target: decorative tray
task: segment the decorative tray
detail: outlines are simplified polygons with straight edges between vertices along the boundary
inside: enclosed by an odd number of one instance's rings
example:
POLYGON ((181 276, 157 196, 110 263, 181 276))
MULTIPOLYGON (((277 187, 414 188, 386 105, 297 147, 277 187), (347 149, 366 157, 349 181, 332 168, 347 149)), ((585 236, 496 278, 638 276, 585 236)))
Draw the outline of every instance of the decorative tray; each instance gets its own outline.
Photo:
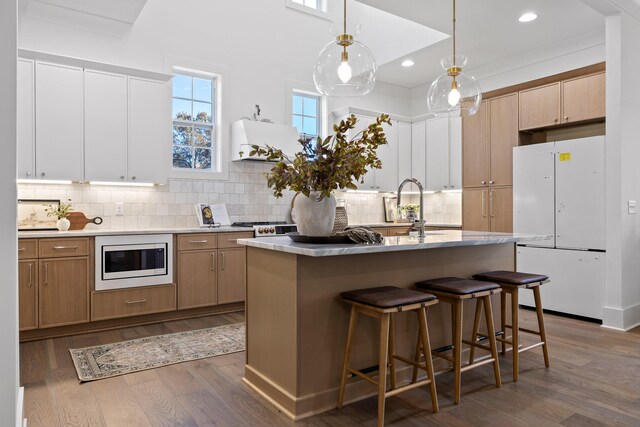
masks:
POLYGON ((290 232, 286 233, 289 238, 295 242, 300 243, 323 244, 355 243, 347 236, 336 235, 322 236, 309 236, 301 235, 297 232, 290 232))

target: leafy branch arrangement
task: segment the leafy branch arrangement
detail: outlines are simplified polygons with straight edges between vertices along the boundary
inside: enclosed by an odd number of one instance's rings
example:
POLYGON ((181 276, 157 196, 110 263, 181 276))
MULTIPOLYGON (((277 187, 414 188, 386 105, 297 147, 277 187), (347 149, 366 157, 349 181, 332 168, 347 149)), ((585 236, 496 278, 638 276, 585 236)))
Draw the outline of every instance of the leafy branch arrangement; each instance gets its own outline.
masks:
POLYGON ((65 218, 68 216, 69 212, 73 210, 72 204, 70 199, 68 199, 68 203, 62 202, 57 206, 50 205, 44 210, 47 212, 47 216, 52 217, 50 216, 55 216, 59 219, 65 218))
POLYGON ((356 183, 370 168, 380 169, 382 164, 376 153, 377 147, 388 143, 381 124, 385 123, 392 125, 388 115, 382 113, 372 124, 349 140, 347 136, 348 131, 355 128, 357 120, 355 115, 350 116, 333 126, 334 135, 324 139, 299 139, 302 149, 291 159, 280 150, 270 146, 263 147, 253 144, 250 156, 257 155, 271 161, 277 161, 274 167, 266 174, 268 186, 274 190, 275 197, 282 197, 284 190, 288 189, 295 192, 300 192, 309 198, 310 192, 319 192, 318 200, 328 197, 336 189, 357 189, 356 183))

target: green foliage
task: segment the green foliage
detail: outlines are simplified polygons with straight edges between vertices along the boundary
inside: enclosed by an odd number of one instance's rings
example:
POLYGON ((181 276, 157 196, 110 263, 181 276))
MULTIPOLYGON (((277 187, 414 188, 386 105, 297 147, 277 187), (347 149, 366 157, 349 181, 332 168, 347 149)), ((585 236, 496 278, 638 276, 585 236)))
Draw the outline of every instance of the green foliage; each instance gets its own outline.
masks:
POLYGON ((357 118, 353 115, 333 126, 334 135, 323 139, 318 137, 316 141, 312 139, 299 139, 302 149, 291 159, 280 150, 269 146, 263 147, 253 144, 250 156, 257 155, 276 162, 275 166, 266 174, 268 186, 274 190, 275 197, 282 197, 284 190, 288 189, 295 192, 300 192, 309 197, 310 192, 320 192, 319 200, 329 196, 336 189, 358 189, 354 182, 358 182, 368 169, 380 169, 382 164, 376 153, 377 147, 388 143, 382 127, 383 122, 392 125, 387 114, 381 114, 375 122, 349 140, 346 135, 348 131, 355 128, 357 118))
POLYGON ((413 210, 415 211, 419 209, 419 205, 413 204, 409 204, 405 205, 399 206, 399 210, 402 211, 409 210, 413 210))
POLYGON ((47 216, 55 216, 59 219, 65 218, 68 216, 69 212, 73 210, 72 204, 70 199, 68 199, 68 203, 61 202, 59 206, 48 205, 48 208, 44 209, 47 213, 47 216))

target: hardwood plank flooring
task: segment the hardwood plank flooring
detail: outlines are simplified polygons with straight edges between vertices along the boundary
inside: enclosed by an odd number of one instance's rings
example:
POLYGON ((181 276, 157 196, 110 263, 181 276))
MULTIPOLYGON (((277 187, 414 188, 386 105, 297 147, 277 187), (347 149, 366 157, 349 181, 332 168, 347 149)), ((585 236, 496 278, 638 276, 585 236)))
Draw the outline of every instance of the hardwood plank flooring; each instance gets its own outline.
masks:
MULTIPOLYGON (((25 412, 30 426, 173 426, 222 426, 226 427, 283 426, 376 426, 376 397, 297 422, 291 421, 241 383, 245 358, 243 352, 178 364, 79 385, 68 348, 114 342, 153 335, 177 332, 241 322, 245 319, 242 313, 233 313, 25 343, 21 344, 21 382, 25 387, 25 412)), ((604 329, 598 325, 547 314, 546 321, 552 367, 545 370, 540 349, 521 353, 520 381, 512 383, 510 353, 500 359, 503 381, 502 388, 494 388, 492 368, 487 365, 463 374, 461 405, 453 405, 453 375, 447 372, 436 377, 441 413, 432 414, 427 388, 409 391, 387 399, 385 425, 390 426, 569 426, 640 426, 640 328, 625 333, 604 329)), ((536 329, 535 313, 521 309, 521 327, 536 329)), ((533 339, 523 335, 523 346, 533 339)))

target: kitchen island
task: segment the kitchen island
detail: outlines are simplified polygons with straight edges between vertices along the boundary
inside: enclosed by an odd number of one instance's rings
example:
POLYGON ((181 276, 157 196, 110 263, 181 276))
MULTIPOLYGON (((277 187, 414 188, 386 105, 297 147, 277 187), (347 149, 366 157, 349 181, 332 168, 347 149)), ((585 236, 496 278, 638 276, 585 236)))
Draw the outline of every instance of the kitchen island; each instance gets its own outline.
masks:
MULTIPOLYGON (((336 299, 340 293, 349 290, 386 285, 408 288, 420 280, 448 276, 468 277, 480 272, 494 270, 513 270, 515 266, 515 243, 547 238, 538 236, 466 231, 437 231, 426 233, 426 237, 386 237, 383 243, 370 245, 340 244, 323 245, 294 243, 288 237, 241 239, 239 243, 247 246, 247 346, 244 382, 291 418, 301 419, 336 407, 341 366, 346 339, 349 314, 348 307, 336 299)), ((352 366, 362 369, 377 366, 378 326, 376 319, 360 316, 352 351, 352 366)), ((429 329, 433 349, 451 342, 450 307, 446 304, 438 304, 429 311, 429 329)), ((413 355, 417 334, 416 317, 401 313, 395 317, 396 349, 397 354, 413 355)), ((375 387, 356 377, 347 383, 346 402, 354 401, 376 393, 375 387)), ((470 335, 473 318, 473 310, 466 308, 464 336, 470 335)), ((407 378, 410 369, 399 370, 398 379, 407 378)), ((436 368, 445 368, 445 364, 436 364, 436 368)), ((494 316, 498 305, 494 299, 494 316)))

